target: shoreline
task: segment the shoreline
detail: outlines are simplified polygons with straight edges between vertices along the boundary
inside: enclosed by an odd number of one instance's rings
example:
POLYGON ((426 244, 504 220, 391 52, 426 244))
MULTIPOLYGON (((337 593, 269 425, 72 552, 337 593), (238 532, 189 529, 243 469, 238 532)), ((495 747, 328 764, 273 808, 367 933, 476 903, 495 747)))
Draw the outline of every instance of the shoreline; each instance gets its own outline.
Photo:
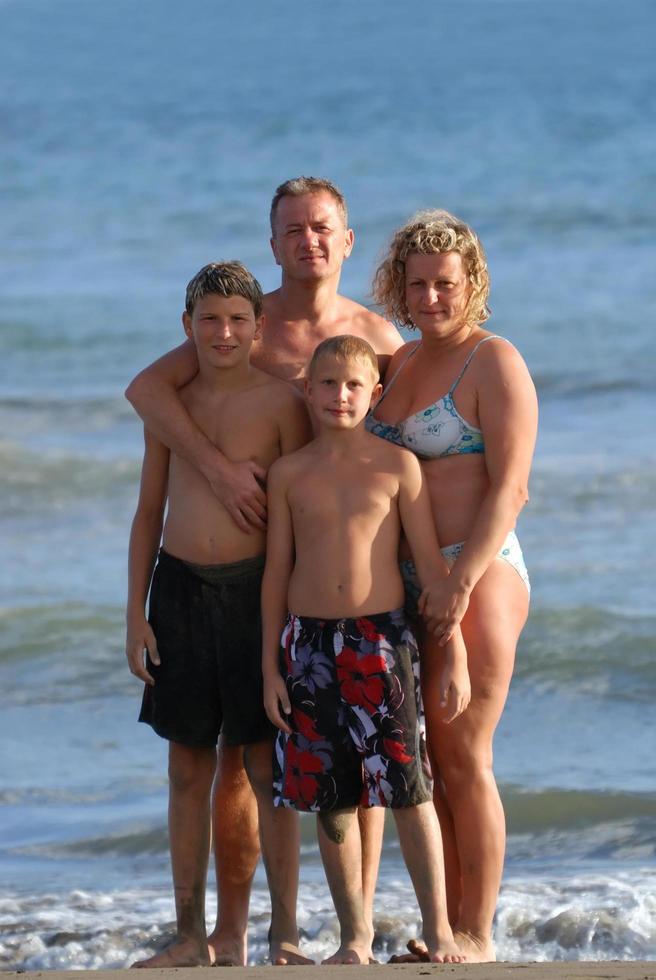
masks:
MULTIPOLYGON (((367 966, 273 967, 265 966, 231 967, 160 968, 144 971, 146 975, 162 980, 217 980, 217 970, 226 969, 231 980, 256 980, 269 971, 282 978, 301 980, 309 971, 320 970, 320 980, 334 980, 338 977, 350 977, 356 980, 372 977, 382 980, 409 980, 416 977, 448 973, 450 980, 553 980, 560 978, 567 980, 656 980, 656 961, 564 961, 553 962, 535 962, 475 964, 384 964, 367 966)), ((94 980, 134 980, 135 975, 130 969, 102 970, 36 971, 3 971, 3 976, 27 979, 48 977, 54 980, 80 980, 84 977, 94 980)))

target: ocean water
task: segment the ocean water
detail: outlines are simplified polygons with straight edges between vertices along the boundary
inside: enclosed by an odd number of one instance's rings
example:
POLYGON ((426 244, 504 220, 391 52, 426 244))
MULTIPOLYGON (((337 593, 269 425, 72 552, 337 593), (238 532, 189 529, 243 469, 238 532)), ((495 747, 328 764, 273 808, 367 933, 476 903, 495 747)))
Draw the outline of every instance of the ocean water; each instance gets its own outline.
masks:
MULTIPOLYGON (((136 720, 140 690, 126 668, 122 642, 126 549, 139 472, 142 433, 121 392, 139 367, 183 338, 179 321, 186 281, 208 260, 239 257, 272 289, 279 274, 268 249, 267 208, 276 184, 299 173, 328 175, 344 188, 357 241, 342 277, 343 292, 365 303, 377 257, 394 227, 420 206, 444 206, 470 220, 486 243, 493 282, 491 326, 520 347, 536 379, 542 409, 529 505, 519 528, 533 584, 532 614, 519 648, 516 674, 496 742, 496 766, 509 820, 508 858, 494 931, 500 957, 511 960, 656 958, 655 617, 653 601, 656 479, 653 323, 656 301, 653 254, 656 191, 653 44, 656 9, 648 0, 466 0, 401 6, 384 0, 317 6, 291 2, 229 7, 206 0, 102 3, 96 0, 1 0, 0 5, 0 731, 0 969, 120 967, 161 944, 174 921, 166 841, 166 746, 136 720)), ((378 953, 396 952, 417 927, 418 911, 391 832, 385 848, 377 907, 378 953)), ((310 821, 304 821, 300 912, 307 948, 322 956, 337 935, 310 821)), ((252 896, 251 960, 264 958, 268 903, 261 869, 252 896)), ((214 888, 209 885, 208 918, 214 915, 214 888)))

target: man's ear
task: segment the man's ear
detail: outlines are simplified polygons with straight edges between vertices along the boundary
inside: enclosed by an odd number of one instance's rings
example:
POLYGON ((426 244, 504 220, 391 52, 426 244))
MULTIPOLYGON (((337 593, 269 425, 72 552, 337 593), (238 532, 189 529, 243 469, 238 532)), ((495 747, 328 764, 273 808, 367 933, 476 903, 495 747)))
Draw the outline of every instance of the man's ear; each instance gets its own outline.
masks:
POLYGON ((345 258, 349 257, 352 251, 354 244, 355 238, 353 229, 348 228, 345 232, 345 249, 344 254, 345 258))
POLYGON ((270 244, 274 257, 276 264, 279 265, 281 264, 278 255, 276 241, 275 237, 270 237, 270 244))

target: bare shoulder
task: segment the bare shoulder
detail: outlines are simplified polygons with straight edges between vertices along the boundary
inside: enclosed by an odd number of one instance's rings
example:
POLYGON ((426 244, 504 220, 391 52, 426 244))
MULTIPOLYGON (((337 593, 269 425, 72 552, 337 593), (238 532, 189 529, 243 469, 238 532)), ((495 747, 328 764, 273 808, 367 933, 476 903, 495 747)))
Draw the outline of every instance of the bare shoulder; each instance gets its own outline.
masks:
POLYGON ((295 477, 309 465, 313 454, 311 448, 312 442, 299 449, 286 454, 276 459, 269 469, 267 480, 269 484, 273 480, 276 485, 285 485, 292 481, 295 477))
POLYGON ((294 408, 305 403, 301 392, 288 382, 274 376, 257 368, 251 367, 254 391, 268 400, 272 407, 278 406, 282 408, 294 408))
POLYGON ((419 462, 411 451, 372 434, 370 435, 372 456, 379 466, 400 476, 421 472, 419 462))
POLYGON ((384 354, 391 355, 402 345, 403 341, 397 329, 392 324, 376 313, 357 303, 344 297, 340 297, 341 302, 340 313, 340 320, 344 321, 345 331, 360 337, 369 342, 377 354, 384 354))
POLYGON ((486 341, 477 352, 473 364, 482 378, 489 375, 490 371, 497 372, 504 376, 513 375, 529 376, 528 369, 522 355, 512 343, 500 335, 487 333, 482 339, 486 341))
POLYGON ((397 349, 391 357, 384 376, 384 382, 388 382, 401 366, 409 355, 417 346, 419 342, 417 339, 403 344, 397 349))

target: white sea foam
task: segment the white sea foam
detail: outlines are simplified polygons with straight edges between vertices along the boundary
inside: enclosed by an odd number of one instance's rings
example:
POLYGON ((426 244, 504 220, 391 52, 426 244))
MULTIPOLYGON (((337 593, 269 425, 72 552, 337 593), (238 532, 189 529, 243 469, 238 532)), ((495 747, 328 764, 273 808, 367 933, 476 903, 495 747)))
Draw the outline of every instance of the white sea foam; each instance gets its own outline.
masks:
MULTIPOLYGON (((643 869, 610 875, 593 873, 560 878, 549 874, 544 876, 508 878, 502 887, 494 933, 498 958, 509 962, 565 960, 656 959, 656 873, 643 869)), ((65 895, 6 896, 0 900, 0 914, 5 925, 0 950, 0 967, 7 969, 89 969, 123 967, 158 950, 173 933, 174 902, 167 888, 131 889, 106 893, 78 890, 65 895)), ((408 938, 418 935, 419 915, 408 877, 390 869, 382 872, 377 900, 375 953, 381 960, 402 951, 408 938)), ((320 960, 334 949, 337 939, 337 926, 328 891, 319 874, 312 873, 313 881, 301 885, 299 900, 299 924, 307 954, 320 960)), ((250 918, 250 962, 265 962, 269 903, 263 880, 257 880, 254 890, 250 918)), ((207 905, 207 921, 213 923, 216 909, 210 895, 207 905)))

